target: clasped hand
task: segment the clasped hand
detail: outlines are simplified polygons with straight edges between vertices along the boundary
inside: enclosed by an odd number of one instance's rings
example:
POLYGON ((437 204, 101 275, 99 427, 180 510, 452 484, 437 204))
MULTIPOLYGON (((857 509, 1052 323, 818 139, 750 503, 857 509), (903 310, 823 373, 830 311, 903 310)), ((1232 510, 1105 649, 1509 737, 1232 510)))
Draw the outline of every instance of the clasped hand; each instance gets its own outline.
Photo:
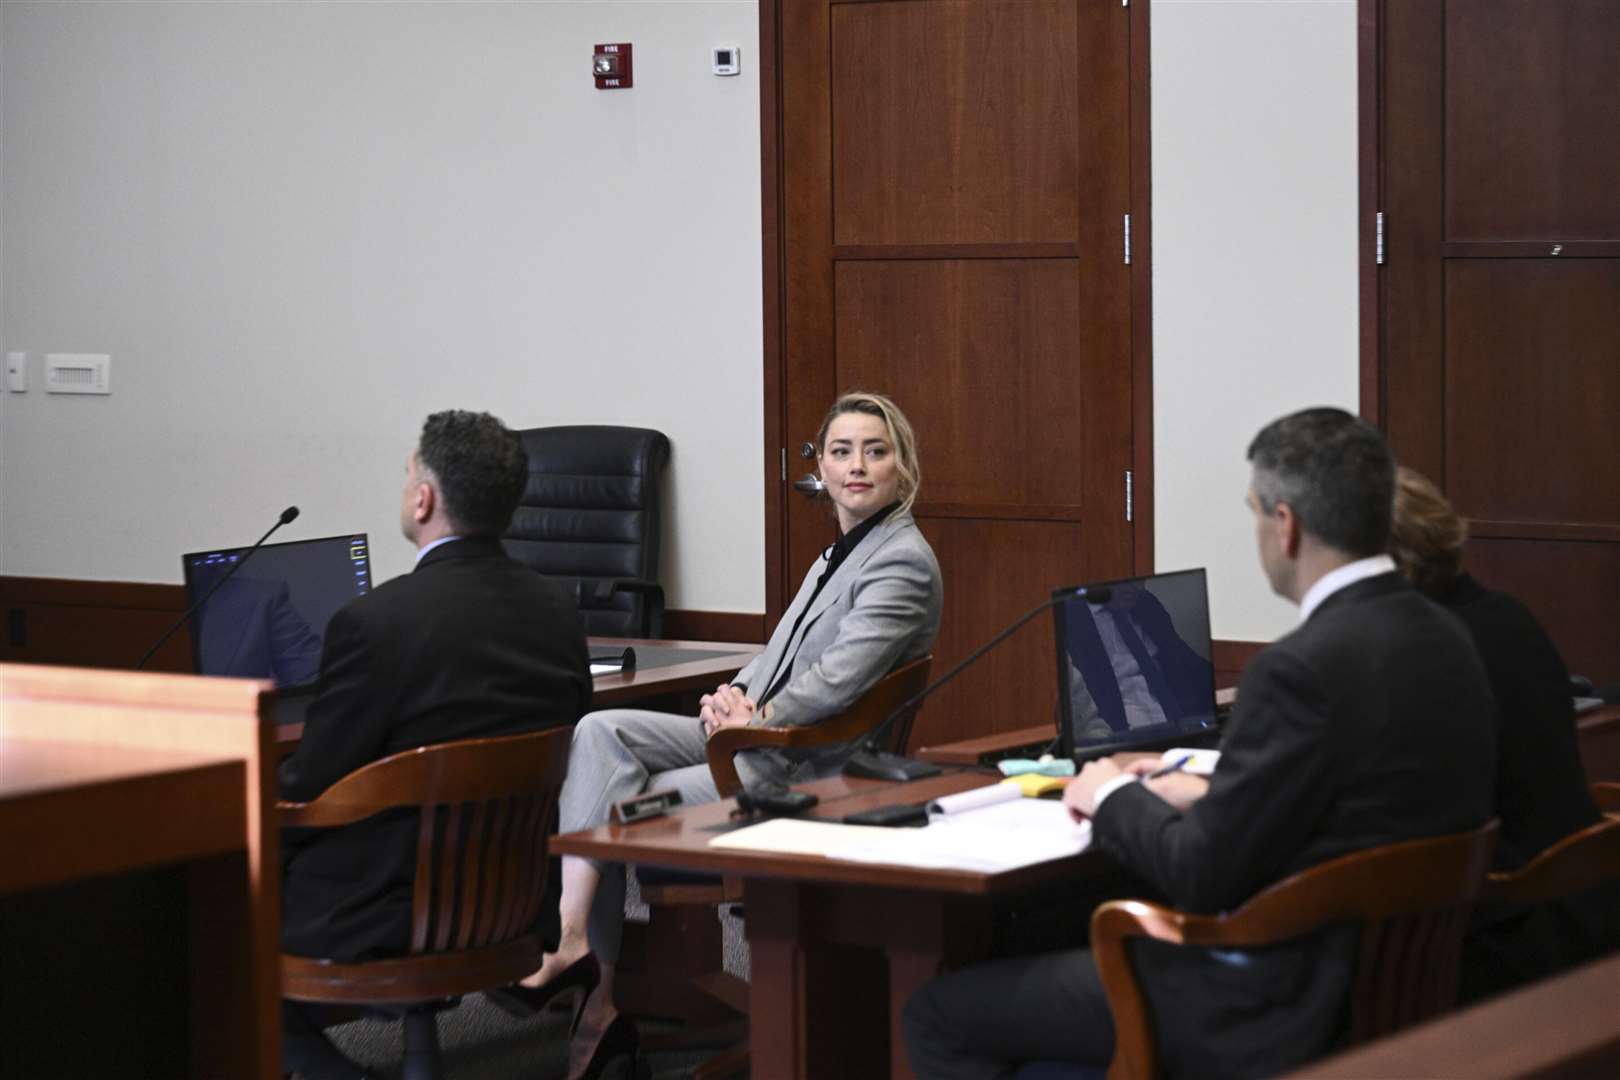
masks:
POLYGON ((756 710, 756 703, 743 692, 730 684, 720 684, 713 693, 702 695, 700 699, 700 718, 706 736, 712 736, 719 728, 737 726, 749 726, 756 710))

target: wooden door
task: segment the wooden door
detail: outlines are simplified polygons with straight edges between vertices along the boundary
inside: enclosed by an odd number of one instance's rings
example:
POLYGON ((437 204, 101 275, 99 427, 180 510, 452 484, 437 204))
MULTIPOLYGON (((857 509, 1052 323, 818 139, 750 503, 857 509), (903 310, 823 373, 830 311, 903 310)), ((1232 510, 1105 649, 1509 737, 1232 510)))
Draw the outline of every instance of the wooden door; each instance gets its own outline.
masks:
POLYGON ((1378 49, 1363 49, 1364 67, 1380 55, 1378 191, 1385 224, 1385 262, 1378 267, 1373 356, 1382 418, 1399 458, 1435 479, 1472 524, 1466 564, 1486 583, 1521 596, 1552 634, 1571 669, 1601 680, 1620 679, 1620 187, 1620 4, 1612 0, 1386 0, 1379 9, 1378 49))
MULTIPOLYGON (((1116 0, 781 0, 779 8, 781 315, 781 486, 815 469, 801 452, 835 395, 854 388, 888 393, 906 410, 918 433, 923 480, 915 515, 942 563, 946 605, 934 670, 939 674, 1058 586, 1131 574, 1134 546, 1125 495, 1133 450, 1133 397, 1132 268, 1126 260, 1125 215, 1131 211, 1131 11, 1116 0)), ((1035 623, 929 703, 919 720, 914 747, 1048 721, 1056 695, 1049 617, 1035 623)), ((804 572, 836 534, 828 508, 789 492, 779 496, 783 514, 780 603, 790 600, 804 572)))

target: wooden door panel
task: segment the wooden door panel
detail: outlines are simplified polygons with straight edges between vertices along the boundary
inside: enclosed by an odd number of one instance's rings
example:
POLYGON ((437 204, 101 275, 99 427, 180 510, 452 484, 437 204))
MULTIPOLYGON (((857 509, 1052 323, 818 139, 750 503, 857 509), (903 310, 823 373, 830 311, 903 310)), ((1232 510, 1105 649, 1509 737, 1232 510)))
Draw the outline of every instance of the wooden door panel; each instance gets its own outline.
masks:
POLYGON ((1615 442, 1620 416, 1620 259, 1465 259, 1447 261, 1446 272, 1445 426, 1446 450, 1444 484, 1458 510, 1470 517, 1498 521, 1620 525, 1620 451, 1615 442))
POLYGON ((1078 239, 1079 149, 1074 110, 1077 97, 1078 39, 1074 0, 902 0, 888 3, 838 4, 832 11, 831 85, 834 148, 834 229, 838 245, 961 243, 1073 242, 1078 239))
MULTIPOLYGON (((1132 210, 1132 32, 1147 16, 1114 0, 780 0, 776 54, 780 72, 782 372, 781 416, 787 483, 815 467, 798 453, 836 394, 856 388, 888 393, 907 411, 918 433, 923 479, 916 515, 941 555, 947 609, 935 669, 942 672, 1056 585, 1131 573, 1134 531, 1125 511, 1125 474, 1132 466, 1134 419, 1149 412, 1135 396, 1132 328, 1132 269, 1124 259, 1124 215, 1132 210)), ((827 510, 788 492, 781 523, 783 601, 836 533, 827 510)), ((927 723, 965 737, 1030 723, 1028 711, 986 710, 972 680, 930 706, 927 723)), ((1011 690, 1018 663, 1039 664, 1051 683, 1050 632, 1032 631, 1040 646, 1015 645, 971 678, 1011 690)))
POLYGON ((1620 545, 1612 543, 1473 538, 1468 543, 1464 565, 1485 584, 1520 597, 1552 637, 1570 671, 1602 682, 1620 677, 1620 545))
POLYGON ((1445 6, 1445 230, 1449 240, 1602 240, 1620 237, 1620 5, 1610 0, 1470 0, 1445 6))
POLYGON ((837 365, 839 388, 891 387, 919 433, 924 471, 923 500, 969 508, 1022 508, 1026 514, 1078 516, 1081 498, 1073 446, 1055 434, 1078 435, 1088 421, 1087 392, 1076 370, 1080 355, 1079 274, 1074 260, 843 261, 836 271, 837 365))
MULTIPOLYGON (((1620 407, 1620 151, 1620 5, 1607 0, 1364 0, 1363 13, 1376 13, 1362 52, 1365 128, 1378 159, 1362 176, 1377 188, 1369 207, 1382 211, 1387 239, 1373 304, 1364 304, 1364 337, 1377 351, 1363 357, 1364 385, 1379 384, 1379 413, 1399 459, 1436 479, 1472 525, 1468 562, 1487 583, 1518 595, 1545 622, 1571 666, 1601 680, 1620 677, 1620 616, 1620 456, 1614 438, 1620 407)), ((1363 259, 1374 260, 1370 213, 1363 259)))
MULTIPOLYGON (((939 559, 947 585, 940 636, 936 646, 935 678, 946 673, 939 658, 959 661, 1036 604, 1048 598, 1053 588, 1109 577, 1108 569, 1088 565, 1083 527, 1073 523, 921 518, 919 524, 939 559)), ((1050 722, 1056 700, 1055 650, 1051 615, 1040 615, 931 699, 919 716, 909 744, 915 748, 1050 722)))

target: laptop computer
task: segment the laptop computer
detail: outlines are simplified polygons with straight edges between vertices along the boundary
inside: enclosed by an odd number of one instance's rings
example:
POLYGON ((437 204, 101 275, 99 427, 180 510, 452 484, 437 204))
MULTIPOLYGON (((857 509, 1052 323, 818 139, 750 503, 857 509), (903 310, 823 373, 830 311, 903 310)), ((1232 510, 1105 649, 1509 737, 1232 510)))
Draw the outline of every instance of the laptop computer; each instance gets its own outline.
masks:
POLYGON ((1054 620, 1059 713, 1058 754, 1081 762, 1123 751, 1154 751, 1176 746, 1214 746, 1218 734, 1206 574, 1203 568, 1102 582, 1054 590, 1054 620))
MULTIPOLYGON (((321 649, 327 624, 337 609, 372 588, 367 535, 362 533, 264 545, 197 612, 190 623, 196 672, 200 674, 272 678, 280 689, 312 684, 319 672, 321 649)), ((247 547, 187 553, 182 558, 188 606, 205 596, 245 557, 247 547)))

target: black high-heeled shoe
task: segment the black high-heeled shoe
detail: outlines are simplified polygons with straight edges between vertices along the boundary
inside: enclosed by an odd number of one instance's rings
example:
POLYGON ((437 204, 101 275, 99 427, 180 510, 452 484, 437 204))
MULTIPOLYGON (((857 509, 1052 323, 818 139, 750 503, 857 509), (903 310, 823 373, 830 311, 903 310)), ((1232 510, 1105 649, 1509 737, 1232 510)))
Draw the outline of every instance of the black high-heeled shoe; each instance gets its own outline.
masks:
POLYGON ((517 1018, 526 1018, 536 1015, 561 994, 572 989, 580 990, 579 1001, 575 1008, 573 1024, 577 1026, 584 1001, 596 988, 600 980, 600 967, 594 955, 587 953, 554 979, 538 987, 531 987, 516 983, 501 988, 485 991, 485 996, 500 1009, 517 1018))
POLYGON ((639 1055, 639 1035, 633 1020, 626 1014, 620 1013, 615 1015, 597 1041, 587 1061, 579 1073, 570 1073, 570 1080, 598 1080, 611 1065, 626 1058, 634 1076, 634 1068, 639 1055))

